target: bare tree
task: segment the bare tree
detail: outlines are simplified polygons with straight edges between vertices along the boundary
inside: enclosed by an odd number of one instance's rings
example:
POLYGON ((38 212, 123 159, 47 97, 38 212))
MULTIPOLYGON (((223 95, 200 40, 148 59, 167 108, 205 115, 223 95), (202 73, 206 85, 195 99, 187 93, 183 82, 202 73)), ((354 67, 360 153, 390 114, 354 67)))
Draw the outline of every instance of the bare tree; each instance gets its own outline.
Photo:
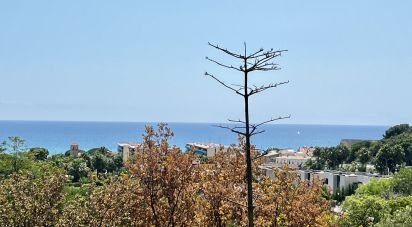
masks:
POLYGON ((259 128, 265 124, 290 117, 291 116, 283 117, 277 117, 255 124, 250 123, 249 106, 249 98, 254 95, 269 89, 277 87, 284 84, 289 83, 289 81, 274 83, 258 86, 249 84, 249 73, 259 71, 263 72, 268 71, 279 70, 278 64, 274 63, 273 59, 280 56, 284 52, 288 50, 265 50, 262 48, 254 52, 248 54, 246 44, 244 42, 244 53, 239 54, 229 50, 210 43, 208 45, 240 61, 241 65, 238 67, 231 65, 225 64, 211 58, 206 57, 207 60, 227 69, 238 71, 243 74, 244 78, 243 77, 244 85, 230 85, 221 80, 216 76, 205 71, 205 75, 210 77, 217 81, 221 85, 234 92, 238 95, 243 97, 244 101, 244 120, 233 120, 229 119, 228 121, 235 124, 231 126, 217 126, 229 130, 245 137, 246 172, 247 190, 247 200, 248 218, 249 226, 254 226, 253 217, 253 210, 254 208, 253 203, 252 172, 251 143, 251 137, 264 132, 265 131, 259 128))

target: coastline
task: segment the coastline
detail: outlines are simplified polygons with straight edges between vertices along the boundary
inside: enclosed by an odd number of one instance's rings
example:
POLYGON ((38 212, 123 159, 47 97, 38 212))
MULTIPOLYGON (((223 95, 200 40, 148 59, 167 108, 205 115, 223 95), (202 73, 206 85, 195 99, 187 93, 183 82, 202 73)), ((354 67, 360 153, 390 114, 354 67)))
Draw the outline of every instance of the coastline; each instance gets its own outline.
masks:
MULTIPOLYGON (((9 136, 19 136, 25 139, 28 147, 45 147, 53 154, 62 153, 68 150, 71 143, 78 143, 81 149, 87 150, 92 148, 104 146, 113 151, 117 151, 117 144, 120 142, 137 142, 142 140, 141 136, 144 132, 145 125, 150 124, 154 125, 158 123, 135 122, 61 121, 10 121, 0 120, 0 141, 5 140, 9 136)), ((331 125, 285 124, 271 124, 264 127, 266 132, 255 137, 252 141, 258 148, 265 149, 269 147, 288 148, 296 149, 302 146, 332 146, 336 145, 343 139, 380 139, 382 135, 389 126, 371 126, 331 125)), ((175 135, 171 140, 171 144, 175 145, 183 149, 188 142, 197 142, 216 143, 228 145, 237 143, 237 136, 223 129, 213 127, 213 123, 173 123, 167 123, 175 135)))

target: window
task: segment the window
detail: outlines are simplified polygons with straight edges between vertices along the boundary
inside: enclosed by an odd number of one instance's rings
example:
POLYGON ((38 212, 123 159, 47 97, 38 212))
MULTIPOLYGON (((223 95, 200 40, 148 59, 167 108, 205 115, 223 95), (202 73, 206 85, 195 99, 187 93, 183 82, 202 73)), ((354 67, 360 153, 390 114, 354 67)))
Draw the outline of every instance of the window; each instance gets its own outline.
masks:
POLYGON ((337 175, 337 188, 340 188, 340 175, 337 175))

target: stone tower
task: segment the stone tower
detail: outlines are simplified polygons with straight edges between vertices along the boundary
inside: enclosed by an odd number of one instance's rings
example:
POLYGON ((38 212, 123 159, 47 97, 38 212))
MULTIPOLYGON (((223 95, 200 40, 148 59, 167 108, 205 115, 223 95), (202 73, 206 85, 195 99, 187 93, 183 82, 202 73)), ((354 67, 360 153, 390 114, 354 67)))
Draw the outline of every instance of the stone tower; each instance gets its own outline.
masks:
POLYGON ((74 158, 80 157, 79 156, 79 145, 77 144, 71 144, 70 147, 70 156, 74 158))

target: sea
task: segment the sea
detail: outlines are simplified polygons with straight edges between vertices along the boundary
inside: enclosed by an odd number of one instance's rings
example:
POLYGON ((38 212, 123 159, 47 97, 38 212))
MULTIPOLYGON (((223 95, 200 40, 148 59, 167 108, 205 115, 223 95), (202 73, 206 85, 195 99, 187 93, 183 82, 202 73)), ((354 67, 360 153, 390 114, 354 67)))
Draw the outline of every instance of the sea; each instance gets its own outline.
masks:
MULTIPOLYGON (((117 151, 117 144, 123 142, 141 142, 146 125, 156 126, 158 123, 130 122, 76 122, 54 121, 0 121, 0 142, 6 140, 10 136, 18 136, 24 139, 26 148, 37 147, 43 147, 48 149, 51 154, 63 153, 70 149, 70 144, 75 143, 79 144, 79 148, 83 150, 88 150, 97 147, 106 147, 113 151, 117 151)), ((385 131, 389 126, 330 125, 311 125, 289 124, 269 124, 262 128, 265 132, 254 136, 251 141, 258 149, 266 149, 270 147, 297 149, 303 146, 334 146, 340 143, 341 139, 381 139, 385 131)), ((169 123, 168 125, 174 133, 174 137, 170 140, 170 144, 178 146, 184 150, 187 143, 194 142, 216 143, 225 145, 236 144, 238 139, 237 135, 225 129, 220 128, 213 123, 169 123)))

